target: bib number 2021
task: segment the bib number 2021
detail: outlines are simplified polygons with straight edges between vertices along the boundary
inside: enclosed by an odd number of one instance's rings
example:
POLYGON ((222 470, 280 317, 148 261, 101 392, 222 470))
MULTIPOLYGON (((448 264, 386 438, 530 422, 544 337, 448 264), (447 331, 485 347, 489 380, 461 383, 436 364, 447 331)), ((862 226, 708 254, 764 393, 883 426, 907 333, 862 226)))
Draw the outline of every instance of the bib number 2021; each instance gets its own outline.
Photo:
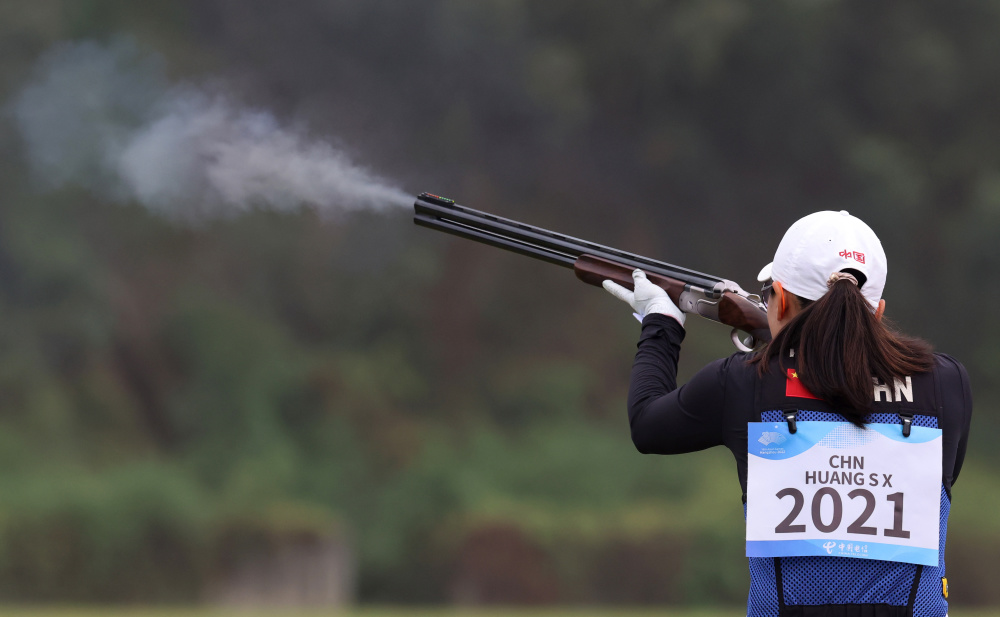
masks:
MULTIPOLYGON (((844 503, 839 491, 829 487, 823 487, 816 491, 811 500, 811 519, 814 527, 822 533, 832 533, 838 530, 843 522, 844 503), (823 519, 822 508, 825 500, 832 502, 832 515, 828 521, 823 519)), ((846 495, 851 500, 863 499, 864 509, 854 522, 847 526, 846 533, 866 535, 878 535, 877 527, 865 525, 877 507, 876 496, 866 489, 854 489, 846 495)), ((793 497, 792 511, 775 527, 775 533, 806 533, 806 524, 795 524, 805 505, 805 497, 800 490, 793 488, 785 488, 776 493, 777 498, 793 497)), ((903 529, 903 513, 904 493, 898 492, 886 496, 893 508, 893 528, 883 530, 883 536, 906 539, 910 537, 910 532, 903 529)))

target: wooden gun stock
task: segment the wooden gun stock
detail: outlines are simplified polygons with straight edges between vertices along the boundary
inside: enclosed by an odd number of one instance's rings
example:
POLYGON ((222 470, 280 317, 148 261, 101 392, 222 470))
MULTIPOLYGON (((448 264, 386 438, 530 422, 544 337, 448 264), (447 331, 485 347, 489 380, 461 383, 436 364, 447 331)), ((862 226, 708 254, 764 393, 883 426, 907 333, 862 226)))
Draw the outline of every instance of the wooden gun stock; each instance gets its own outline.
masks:
POLYGON ((731 292, 724 292, 718 304, 719 321, 736 329, 749 333, 759 342, 771 342, 771 332, 768 324, 766 312, 762 312, 757 305, 741 295, 731 292))

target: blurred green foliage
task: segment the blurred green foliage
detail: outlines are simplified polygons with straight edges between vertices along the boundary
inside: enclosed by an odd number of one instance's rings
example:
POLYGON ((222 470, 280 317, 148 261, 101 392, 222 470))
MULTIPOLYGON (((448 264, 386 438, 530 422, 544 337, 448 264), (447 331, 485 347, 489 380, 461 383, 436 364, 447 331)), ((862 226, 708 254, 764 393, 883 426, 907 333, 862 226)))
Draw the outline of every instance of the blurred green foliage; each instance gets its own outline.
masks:
MULTIPOLYGON (((746 588, 738 483, 728 453, 716 452, 665 459, 638 456, 629 443, 623 402, 636 326, 622 306, 553 267, 412 228, 407 212, 326 218, 314 212, 264 213, 184 228, 133 205, 109 203, 74 186, 46 193, 25 167, 18 136, 6 121, 0 135, 0 600, 193 601, 242 539, 291 530, 340 535, 357 551, 362 601, 444 601, 479 539, 512 538, 551 567, 554 598, 574 601, 739 603, 746 588), (646 575, 650 588, 613 578, 615 571, 646 575)), ((0 98, 7 100, 24 82, 36 57, 61 40, 127 35, 163 55, 174 79, 222 79, 245 102, 305 124, 416 191, 441 191, 471 206, 750 283, 792 220, 817 209, 850 209, 877 229, 893 265, 885 297, 898 323, 965 361, 973 376, 977 413, 967 466, 955 491, 949 562, 956 602, 1000 600, 993 586, 962 584, 997 566, 1000 529, 990 502, 1000 491, 995 473, 1000 335, 990 308, 1000 299, 1000 118, 997 114, 1000 4, 984 1, 885 3, 834 1, 756 3, 742 0, 489 2, 195 1, 38 0, 0 3, 0 98)), ((692 318, 682 358, 682 379, 730 349, 725 331, 692 318)))

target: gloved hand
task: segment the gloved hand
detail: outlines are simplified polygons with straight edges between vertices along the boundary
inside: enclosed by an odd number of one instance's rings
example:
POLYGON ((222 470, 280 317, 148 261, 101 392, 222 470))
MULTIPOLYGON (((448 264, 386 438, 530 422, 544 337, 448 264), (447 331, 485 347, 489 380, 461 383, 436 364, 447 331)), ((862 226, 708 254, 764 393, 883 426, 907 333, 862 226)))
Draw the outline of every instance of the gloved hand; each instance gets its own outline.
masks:
POLYGON ((640 269, 635 269, 632 274, 634 282, 634 292, 610 280, 603 281, 603 287, 615 297, 629 304, 635 312, 635 317, 641 322, 646 315, 653 313, 663 314, 672 317, 678 321, 683 328, 686 316, 675 304, 664 290, 648 280, 645 273, 640 269))

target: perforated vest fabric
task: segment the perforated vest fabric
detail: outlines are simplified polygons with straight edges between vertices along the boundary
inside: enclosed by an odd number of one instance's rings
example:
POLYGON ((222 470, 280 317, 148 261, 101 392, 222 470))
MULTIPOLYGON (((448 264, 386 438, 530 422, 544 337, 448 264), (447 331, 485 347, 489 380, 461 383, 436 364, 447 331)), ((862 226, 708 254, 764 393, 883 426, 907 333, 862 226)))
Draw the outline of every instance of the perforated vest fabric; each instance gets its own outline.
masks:
MULTIPOLYGON (((823 606, 836 609, 825 614, 854 614, 858 611, 838 612, 838 607, 879 607, 869 614, 905 615, 913 593, 912 615, 940 617, 947 613, 947 603, 941 592, 941 578, 945 576, 944 549, 952 486, 958 476, 964 459, 972 408, 968 377, 962 365, 947 355, 935 354, 936 368, 929 373, 912 376, 912 397, 886 392, 873 406, 873 413, 865 420, 872 423, 900 424, 901 414, 913 417, 913 425, 942 428, 943 444, 939 567, 922 567, 916 587, 912 586, 919 567, 904 563, 834 557, 750 558, 749 563, 751 578, 747 609, 749 617, 779 617, 783 605, 786 615, 817 614, 823 606)), ((823 401, 787 397, 784 373, 776 369, 760 379, 755 366, 747 365, 748 354, 735 354, 707 365, 679 389, 676 385, 677 360, 684 331, 675 320, 657 315, 646 316, 631 374, 628 409, 633 441, 641 453, 676 454, 722 445, 733 451, 745 502, 747 463, 747 422, 784 421, 784 411, 795 410, 799 421, 844 421, 843 417, 823 401)))

